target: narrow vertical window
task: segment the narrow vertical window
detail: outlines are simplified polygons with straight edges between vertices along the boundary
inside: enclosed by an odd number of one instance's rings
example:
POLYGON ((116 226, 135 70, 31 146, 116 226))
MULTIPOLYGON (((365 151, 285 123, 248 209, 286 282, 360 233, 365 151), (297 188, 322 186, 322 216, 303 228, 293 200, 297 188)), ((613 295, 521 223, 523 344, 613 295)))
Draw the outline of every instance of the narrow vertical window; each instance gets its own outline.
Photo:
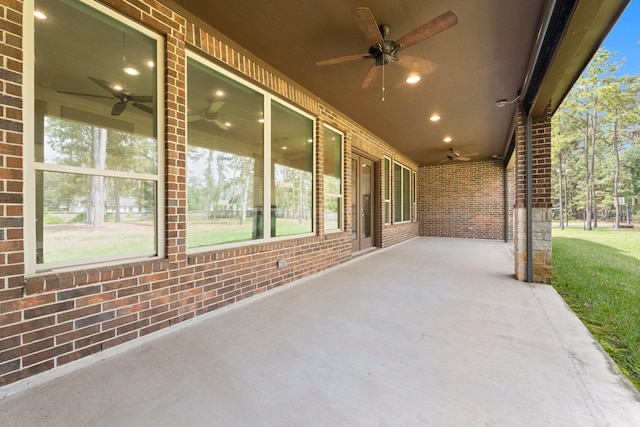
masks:
POLYGON ((343 166, 343 138, 342 134, 325 125, 323 129, 324 133, 324 222, 325 232, 338 231, 342 230, 343 226, 343 178, 342 174, 343 166))
POLYGON ((394 163, 393 186, 394 191, 393 195, 394 205, 394 222, 407 222, 412 220, 412 204, 411 171, 406 167, 398 163, 394 163))
POLYGON ((35 7, 48 18, 35 21, 35 91, 32 156, 29 160, 33 200, 27 203, 34 209, 26 215, 33 222, 32 251, 27 262, 31 271, 119 259, 159 255, 162 249, 157 246, 161 236, 158 214, 162 201, 160 124, 159 116, 162 106, 158 92, 160 73, 155 65, 163 62, 160 54, 161 38, 102 7, 97 10, 80 2, 36 0, 35 7))
POLYGON ((416 172, 412 172, 412 220, 417 222, 417 174, 416 172))
POLYGON ((384 220, 384 224, 390 224, 391 222, 391 172, 391 159, 384 157, 384 220))
POLYGON ((314 157, 313 130, 313 120, 275 101, 271 101, 271 237, 276 237, 309 233, 313 232, 313 161, 314 157))

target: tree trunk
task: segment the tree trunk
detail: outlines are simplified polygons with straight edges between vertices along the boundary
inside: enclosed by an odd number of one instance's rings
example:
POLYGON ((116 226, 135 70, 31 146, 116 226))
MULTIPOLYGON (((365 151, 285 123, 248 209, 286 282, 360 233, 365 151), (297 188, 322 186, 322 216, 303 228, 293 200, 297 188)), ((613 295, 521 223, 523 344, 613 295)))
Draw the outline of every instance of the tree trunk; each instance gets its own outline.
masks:
POLYGON ((620 213, 618 195, 618 185, 620 170, 620 158, 618 148, 618 131, 617 129, 618 125, 617 114, 616 110, 616 118, 614 121, 614 128, 613 141, 612 141, 614 150, 616 163, 615 162, 614 181, 614 196, 615 218, 614 228, 617 229, 620 227, 620 213))
POLYGON ((592 230, 591 212, 592 214, 592 201, 591 196, 592 196, 590 184, 591 184, 589 162, 590 140, 589 129, 590 131, 589 122, 589 116, 587 112, 587 117, 585 129, 585 173, 586 195, 585 218, 585 230, 592 230))
POLYGON ((562 155, 562 151, 558 152, 559 161, 558 176, 559 188, 558 192, 559 200, 559 223, 560 229, 564 229, 564 221, 563 198, 563 190, 562 186, 563 180, 563 170, 562 155))
POLYGON ((209 220, 211 216, 211 195, 213 190, 212 175, 213 151, 208 149, 207 167, 205 171, 206 177, 206 185, 205 202, 204 200, 205 206, 205 220, 209 220))
POLYGON ((115 223, 119 223, 121 219, 120 214, 120 195, 119 190, 118 179, 114 179, 113 181, 114 185, 114 192, 115 214, 115 223))
MULTIPOLYGON (((105 202, 105 189, 103 176, 92 176, 91 196, 92 206, 90 222, 93 224, 93 230, 96 231, 100 230, 104 220, 105 202)), ((94 168, 99 169, 104 169, 106 161, 107 129, 93 127, 93 148, 94 168)))

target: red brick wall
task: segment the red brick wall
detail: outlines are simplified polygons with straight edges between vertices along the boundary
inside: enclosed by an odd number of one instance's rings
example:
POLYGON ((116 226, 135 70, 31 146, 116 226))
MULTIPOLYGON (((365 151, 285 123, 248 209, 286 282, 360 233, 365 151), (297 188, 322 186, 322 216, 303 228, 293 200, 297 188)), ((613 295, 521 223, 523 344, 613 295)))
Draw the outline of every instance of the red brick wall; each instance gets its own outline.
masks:
MULTIPOLYGON (((0 300, 21 297, 24 270, 23 241, 23 215, 22 136, 22 72, 23 68, 22 53, 22 1, 3 1, 0 5, 0 74, 0 300)), ((2 335, 0 335, 0 348, 2 348, 2 335)))
POLYGON ((458 162, 420 168, 418 180, 420 181, 418 199, 419 235, 426 236, 493 239, 504 240, 505 212, 504 170, 500 161, 468 162, 458 162))
MULTIPOLYGON (((385 155, 417 171, 417 165, 327 105, 321 104, 317 97, 282 76, 258 58, 226 41, 212 29, 192 23, 154 0, 103 0, 105 4, 165 36, 165 127, 165 259, 28 276, 24 274, 24 227, 23 220, 22 143, 22 0, 4 0, 0 9, 0 272, 0 386, 19 380, 135 339, 161 329, 285 284, 351 259, 351 230, 350 157, 354 148, 380 162, 385 155), (315 236, 274 242, 250 243, 239 248, 188 254, 186 247, 186 122, 185 111, 186 49, 192 49, 219 63, 314 115, 319 119, 317 129, 326 123, 345 133, 344 190, 345 232, 324 235, 322 219, 323 196, 321 179, 323 151, 319 146, 316 155, 317 232, 315 236), (286 267, 277 268, 277 260, 286 260, 286 267)), ((417 223, 379 226, 379 246, 387 246, 417 236, 417 223)), ((382 203, 378 200, 378 225, 383 223, 382 203)), ((378 182, 382 182, 382 168, 378 168, 378 182)))
MULTIPOLYGON (((551 195, 551 125, 550 106, 546 107, 543 117, 532 118, 532 208, 552 208, 551 195)), ((516 188, 516 207, 525 207, 526 201, 526 115, 521 104, 518 104, 517 118, 516 159, 517 163, 516 188)))

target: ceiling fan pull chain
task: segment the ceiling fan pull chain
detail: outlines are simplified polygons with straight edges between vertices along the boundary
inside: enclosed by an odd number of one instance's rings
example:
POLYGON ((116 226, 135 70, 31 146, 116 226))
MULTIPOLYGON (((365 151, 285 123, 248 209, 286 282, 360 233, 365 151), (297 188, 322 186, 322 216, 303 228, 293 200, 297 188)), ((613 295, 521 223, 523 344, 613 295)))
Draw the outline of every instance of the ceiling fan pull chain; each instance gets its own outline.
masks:
POLYGON ((384 51, 382 55, 383 56, 382 65, 382 100, 384 103, 385 99, 385 55, 384 51))

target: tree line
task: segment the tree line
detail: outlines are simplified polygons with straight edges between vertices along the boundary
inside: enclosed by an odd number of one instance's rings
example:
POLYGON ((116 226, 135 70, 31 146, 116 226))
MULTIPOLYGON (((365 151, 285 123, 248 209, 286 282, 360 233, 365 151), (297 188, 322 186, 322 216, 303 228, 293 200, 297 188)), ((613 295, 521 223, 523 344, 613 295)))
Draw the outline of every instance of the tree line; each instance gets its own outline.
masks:
POLYGON ((640 196, 640 75, 621 74, 620 70, 625 60, 605 48, 600 48, 554 115, 552 121, 552 199, 562 228, 571 220, 582 220, 586 231, 598 226, 598 220, 611 220, 615 228, 631 223, 634 215, 639 211, 638 200, 640 196))

